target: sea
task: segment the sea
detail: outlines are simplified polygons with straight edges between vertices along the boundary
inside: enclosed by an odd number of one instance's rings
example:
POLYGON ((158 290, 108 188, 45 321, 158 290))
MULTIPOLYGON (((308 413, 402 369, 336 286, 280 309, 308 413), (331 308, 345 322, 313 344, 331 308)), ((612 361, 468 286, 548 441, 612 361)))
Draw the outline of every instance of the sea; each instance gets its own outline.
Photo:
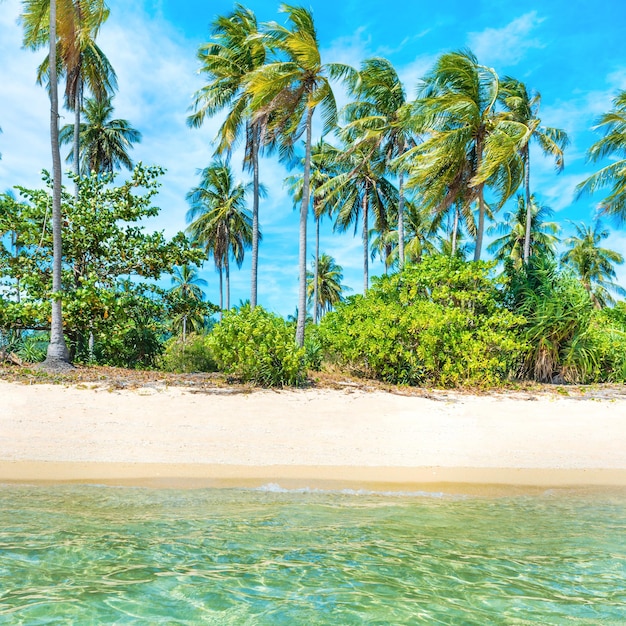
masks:
POLYGON ((289 490, 272 483, 256 489, 160 489, 82 485, 0 485, 0 624, 33 626, 47 624, 305 625, 491 625, 626 625, 626 490, 547 490, 529 494, 474 496, 453 493, 289 490))

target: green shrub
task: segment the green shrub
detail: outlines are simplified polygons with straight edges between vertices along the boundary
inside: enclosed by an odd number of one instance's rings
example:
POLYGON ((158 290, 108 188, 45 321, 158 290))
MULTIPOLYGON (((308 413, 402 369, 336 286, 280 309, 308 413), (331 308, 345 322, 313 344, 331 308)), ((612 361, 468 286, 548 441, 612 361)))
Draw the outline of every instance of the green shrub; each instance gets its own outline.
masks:
POLYGON ((164 351, 160 358, 160 368, 166 371, 187 373, 192 372, 213 372, 217 370, 217 366, 211 352, 206 335, 192 333, 187 336, 184 342, 180 336, 171 338, 166 342, 164 351))
POLYGON ((244 381, 249 381, 266 386, 299 385, 305 380, 305 351, 296 346, 294 332, 281 317, 270 313, 258 306, 252 311, 249 305, 245 305, 238 310, 226 313, 222 321, 217 324, 209 336, 209 344, 214 357, 220 369, 244 381))
POLYGON ((325 316, 320 325, 319 336, 327 359, 358 374, 394 383, 421 384, 444 386, 491 386, 499 384, 515 371, 525 346, 515 332, 523 319, 504 309, 496 283, 489 276, 491 265, 486 263, 468 263, 445 257, 426 258, 418 265, 406 267, 402 273, 376 280, 366 296, 354 296, 325 316))

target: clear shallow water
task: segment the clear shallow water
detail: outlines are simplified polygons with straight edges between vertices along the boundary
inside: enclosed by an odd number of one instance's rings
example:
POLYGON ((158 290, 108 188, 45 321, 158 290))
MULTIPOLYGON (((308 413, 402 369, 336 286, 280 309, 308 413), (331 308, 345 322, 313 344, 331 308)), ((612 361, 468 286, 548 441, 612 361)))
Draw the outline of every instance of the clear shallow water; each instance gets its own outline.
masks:
POLYGON ((390 624, 626 624, 626 495, 547 493, 541 496, 496 498, 403 496, 232 490, 168 490, 75 486, 40 487, 0 485, 0 624, 235 624, 239 625, 390 624))

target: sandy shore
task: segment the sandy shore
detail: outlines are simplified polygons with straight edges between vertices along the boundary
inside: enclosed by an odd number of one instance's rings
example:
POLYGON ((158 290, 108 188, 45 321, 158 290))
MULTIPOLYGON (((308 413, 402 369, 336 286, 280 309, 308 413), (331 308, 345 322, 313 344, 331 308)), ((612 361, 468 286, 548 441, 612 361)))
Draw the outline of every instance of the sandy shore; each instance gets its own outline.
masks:
POLYGON ((435 399, 356 390, 308 390, 235 393, 227 389, 196 392, 179 388, 147 388, 113 391, 95 386, 27 385, 0 381, 0 481, 71 481, 126 484, 253 486, 273 482, 285 487, 354 485, 404 489, 425 486, 432 490, 440 485, 594 486, 626 486, 626 397, 597 400, 542 395, 532 401, 523 394, 477 396, 439 393, 435 399))

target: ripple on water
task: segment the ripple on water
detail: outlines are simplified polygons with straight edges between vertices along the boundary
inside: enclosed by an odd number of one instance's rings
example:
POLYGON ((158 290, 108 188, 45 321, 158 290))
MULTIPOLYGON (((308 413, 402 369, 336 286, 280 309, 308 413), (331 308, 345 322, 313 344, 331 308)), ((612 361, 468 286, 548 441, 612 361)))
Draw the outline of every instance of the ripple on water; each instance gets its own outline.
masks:
POLYGON ((452 498, 437 494, 392 494, 288 491, 272 484, 261 490, 152 490, 132 488, 0 486, 0 623, 29 625, 54 623, 271 624, 524 624, 623 624, 626 589, 626 500, 623 493, 612 495, 558 494, 503 498, 452 498))

